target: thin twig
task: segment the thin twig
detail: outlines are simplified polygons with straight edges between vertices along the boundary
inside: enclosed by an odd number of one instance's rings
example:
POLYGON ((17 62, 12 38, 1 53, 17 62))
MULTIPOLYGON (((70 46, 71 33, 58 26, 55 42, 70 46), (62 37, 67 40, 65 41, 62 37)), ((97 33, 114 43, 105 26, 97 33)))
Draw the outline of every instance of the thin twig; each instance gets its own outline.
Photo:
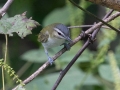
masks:
MULTIPOLYGON (((24 81, 25 84, 29 82, 33 79, 47 67, 48 67, 49 63, 48 60, 46 63, 41 66, 38 70, 25 80, 24 81)), ((94 25, 94 26, 90 28, 86 31, 85 30, 85 34, 90 34, 92 32, 96 29, 103 25, 104 24, 100 22, 94 25)), ((105 22, 108 22, 116 18, 116 17, 120 16, 120 12, 118 12, 105 19, 105 22)), ((61 49, 58 53, 56 53, 54 57, 53 55, 53 59, 54 61, 66 51, 66 48, 61 49)), ((78 42, 78 41, 83 37, 79 36, 78 37, 74 39, 72 43, 69 45, 72 46, 78 42)))
POLYGON ((115 10, 111 9, 104 17, 103 20, 107 18, 109 17, 107 16, 110 16, 113 12, 115 10))
MULTIPOLYGON (((40 74, 43 70, 49 66, 49 62, 48 61, 46 62, 37 70, 31 75, 26 79, 22 82, 25 84, 26 84, 33 80, 34 78, 40 74)), ((104 24, 101 22, 98 23, 94 25, 94 26, 90 28, 86 31, 85 30, 85 34, 89 34, 104 24)), ((116 12, 116 13, 112 15, 104 20, 106 22, 108 22, 118 17, 119 15, 120 17, 120 12, 116 12)), ((66 48, 61 49, 58 53, 56 53, 53 57, 53 59, 54 61, 66 51, 66 48)), ((74 39, 72 43, 70 45, 71 47, 75 44, 80 40, 81 40, 81 38, 83 37, 79 36, 78 37, 74 39)), ((16 87, 13 89, 11 90, 14 90, 16 89, 16 87)))
POLYGON ((5 90, 5 82, 4 71, 4 66, 2 66, 2 84, 3 90, 5 90))
MULTIPOLYGON (((13 1, 14 0, 8 0, 5 4, 0 10, 0 19, 4 16, 9 7, 13 1)), ((4 62, 6 62, 7 56, 7 50, 8 40, 7 35, 5 35, 6 41, 5 54, 4 58, 4 62)), ((2 79, 3 85, 2 83, 3 87, 3 90, 5 90, 5 86, 4 73, 4 67, 2 65, 2 79)))
MULTIPOLYGON (((7 34, 5 34, 5 38, 6 42, 5 47, 4 57, 4 61, 6 64, 7 56, 7 49, 8 41, 7 34)), ((2 80, 3 90, 5 90, 5 83, 4 70, 4 66, 2 66, 2 80)))
POLYGON ((81 25, 79 26, 70 26, 67 28, 81 28, 88 27, 92 27, 94 25, 81 25))
POLYGON ((92 16, 96 19, 98 20, 112 29, 118 32, 120 32, 120 30, 117 29, 112 26, 104 21, 100 19, 96 16, 88 11, 84 9, 75 3, 74 1, 70 0, 69 0, 71 3, 83 11, 92 16))
MULTIPOLYGON (((66 67, 60 74, 52 89, 52 90, 56 90, 57 87, 65 75, 75 62, 85 49, 89 46, 90 42, 89 37, 88 39, 81 49, 79 51, 71 61, 66 67)), ((93 42, 95 38, 100 29, 100 27, 98 28, 92 33, 91 38, 93 42)), ((103 20, 111 15, 114 10, 109 10, 111 11, 107 13, 103 19, 103 20)), ((94 25, 95 25, 95 24, 94 23, 94 25)))
POLYGON ((74 63, 82 53, 88 46, 90 44, 90 40, 89 38, 83 46, 78 52, 68 65, 63 71, 62 70, 59 76, 52 89, 53 90, 55 90, 59 84, 63 77, 67 72, 70 68, 68 68, 72 65, 70 64, 74 64, 74 63))
POLYGON ((3 90, 5 90, 5 82, 4 71, 4 67, 2 65, 2 84, 3 90))
POLYGON ((5 4, 0 10, 0 18, 2 18, 2 15, 3 17, 10 6, 12 4, 13 0, 8 0, 5 4))
MULTIPOLYGON (((109 17, 104 20, 104 22, 108 22, 112 20, 113 20, 119 16, 120 16, 120 12, 117 12, 115 13, 109 17)), ((86 31, 86 35, 87 34, 91 32, 91 29, 95 28, 94 29, 94 30, 97 29, 97 28, 102 26, 103 24, 104 23, 100 22, 98 23, 86 31)), ((118 31, 117 30, 117 32, 118 32, 118 31)))
MULTIPOLYGON (((94 25, 81 25, 79 26, 68 26, 69 29, 74 28, 89 28, 93 26, 94 25)), ((100 27, 103 28, 110 29, 108 26, 104 26, 100 27)))
MULTIPOLYGON (((109 17, 113 13, 114 10, 113 9, 109 11, 103 18, 102 20, 103 20, 109 17)), ((96 29, 96 32, 95 32, 96 33, 95 35, 97 35, 98 32, 99 32, 100 29, 100 27, 96 29)), ((101 27, 102 27, 102 26, 101 27)), ((94 36, 95 37, 95 36, 94 36)))
POLYGON ((5 64, 7 59, 7 55, 8 47, 7 49, 8 45, 8 38, 6 33, 5 36, 5 41, 6 39, 5 49, 4 60, 5 64))

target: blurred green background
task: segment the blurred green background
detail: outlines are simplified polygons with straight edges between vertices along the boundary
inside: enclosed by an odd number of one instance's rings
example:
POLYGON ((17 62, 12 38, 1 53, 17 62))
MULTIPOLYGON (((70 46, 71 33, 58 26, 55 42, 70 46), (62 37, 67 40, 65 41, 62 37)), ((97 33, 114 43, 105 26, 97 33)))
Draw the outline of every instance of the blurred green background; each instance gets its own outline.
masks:
MULTIPOLYGON (((23 39, 22 39, 16 34, 15 33, 13 37, 8 37, 8 53, 7 62, 16 72, 19 75, 20 79, 24 80, 25 79, 38 69, 47 59, 46 54, 45 56, 44 50, 40 43, 37 42, 37 36, 42 28, 47 25, 57 22, 63 23, 64 24, 68 26, 78 26, 88 24, 86 25, 91 25, 95 22, 99 22, 84 12, 77 8, 67 0, 14 0, 14 1, 8 10, 6 17, 12 17, 17 14, 21 14, 26 11, 27 11, 27 18, 32 17, 34 21, 35 20, 41 24, 42 25, 38 27, 33 30, 31 35, 29 35, 23 39)), ((101 30, 97 36, 97 37, 96 41, 87 48, 76 62, 68 72, 58 87, 57 90, 119 90, 120 78, 119 68, 120 64, 120 55, 119 57, 120 49, 120 44, 119 35, 114 31, 109 29, 101 28, 101 30)), ((61 70, 64 69, 77 52, 82 46, 86 40, 79 42, 71 48, 71 50, 65 53, 55 61, 54 65, 50 66, 46 69, 35 79, 25 86, 26 90, 50 90, 54 84, 58 77, 61 70)), ((84 0, 74 0, 75 2, 87 10, 91 12, 100 18, 102 18, 109 10, 104 7, 97 5, 91 3, 84 0)), ((5 82, 6 90, 10 90, 16 85, 17 85, 7 73, 5 75, 5 82)), ((1 34, 0 37, 0 58, 4 58, 5 36, 1 34)), ((71 38, 73 39, 79 35, 81 31, 82 30, 86 30, 89 28, 79 28, 75 29, 70 29, 71 31, 71 38)), ((115 27, 115 28, 119 28, 120 22, 120 18, 118 18, 113 21, 109 23, 115 27)), ((50 51, 51 57, 63 47, 57 47, 50 51)), ((1 7, 5 4, 6 0, 0 0, 0 5, 1 7)), ((0 89, 2 90, 2 82, 1 77, 2 79, 1 73, 0 76, 0 89)))

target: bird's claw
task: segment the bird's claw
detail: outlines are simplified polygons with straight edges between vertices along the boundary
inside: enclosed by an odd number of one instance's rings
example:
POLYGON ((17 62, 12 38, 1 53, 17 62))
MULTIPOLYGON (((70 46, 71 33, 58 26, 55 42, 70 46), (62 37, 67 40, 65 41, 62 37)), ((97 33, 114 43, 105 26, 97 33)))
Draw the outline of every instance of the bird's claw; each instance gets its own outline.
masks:
POLYGON ((51 57, 48 57, 48 61, 50 64, 51 65, 52 65, 54 61, 53 60, 51 57))
POLYGON ((70 46, 68 43, 64 43, 64 47, 68 50, 70 50, 71 47, 70 46))

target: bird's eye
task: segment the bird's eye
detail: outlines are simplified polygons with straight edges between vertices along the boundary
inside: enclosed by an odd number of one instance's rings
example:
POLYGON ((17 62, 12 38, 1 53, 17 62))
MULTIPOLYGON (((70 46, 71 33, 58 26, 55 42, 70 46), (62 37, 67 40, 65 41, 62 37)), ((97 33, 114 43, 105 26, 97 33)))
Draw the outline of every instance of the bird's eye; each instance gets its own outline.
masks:
POLYGON ((58 35, 61 35, 60 31, 59 33, 58 31, 58 35))

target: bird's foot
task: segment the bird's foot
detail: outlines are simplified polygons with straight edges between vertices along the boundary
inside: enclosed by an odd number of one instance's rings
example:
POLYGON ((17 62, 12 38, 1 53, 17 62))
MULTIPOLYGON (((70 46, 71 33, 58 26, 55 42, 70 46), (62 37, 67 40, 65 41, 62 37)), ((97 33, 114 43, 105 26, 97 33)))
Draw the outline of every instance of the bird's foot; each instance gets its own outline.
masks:
POLYGON ((53 60, 51 57, 48 57, 48 61, 50 64, 51 65, 52 65, 54 61, 53 60))
POLYGON ((69 43, 64 43, 64 47, 68 50, 70 50, 71 47, 70 47, 69 43))

